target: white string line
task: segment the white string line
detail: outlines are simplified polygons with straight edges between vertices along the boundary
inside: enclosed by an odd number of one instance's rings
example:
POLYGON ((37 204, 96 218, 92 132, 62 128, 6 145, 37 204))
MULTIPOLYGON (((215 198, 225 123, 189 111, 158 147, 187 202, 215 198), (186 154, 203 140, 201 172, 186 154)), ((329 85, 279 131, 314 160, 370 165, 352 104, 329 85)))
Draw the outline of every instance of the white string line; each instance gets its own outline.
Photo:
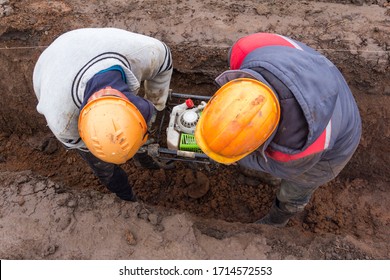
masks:
POLYGON ((376 51, 370 50, 350 50, 344 49, 340 50, 336 49, 316 49, 314 50, 321 51, 326 51, 343 52, 358 52, 375 53, 390 53, 390 50, 380 50, 376 51))
POLYGON ((1 47, 0 50, 9 50, 24 49, 35 49, 42 48, 46 48, 49 46, 29 46, 25 47, 21 46, 19 47, 1 47))
MULTIPOLYGON (((378 51, 370 50, 357 50, 339 49, 315 49, 315 50, 319 51, 323 51, 342 52, 356 52, 375 53, 390 53, 390 50, 376 50, 378 51)), ((31 49, 46 48, 49 46, 27 46, 25 47, 22 46, 18 47, 0 47, 0 50, 10 50, 27 49, 31 49)))

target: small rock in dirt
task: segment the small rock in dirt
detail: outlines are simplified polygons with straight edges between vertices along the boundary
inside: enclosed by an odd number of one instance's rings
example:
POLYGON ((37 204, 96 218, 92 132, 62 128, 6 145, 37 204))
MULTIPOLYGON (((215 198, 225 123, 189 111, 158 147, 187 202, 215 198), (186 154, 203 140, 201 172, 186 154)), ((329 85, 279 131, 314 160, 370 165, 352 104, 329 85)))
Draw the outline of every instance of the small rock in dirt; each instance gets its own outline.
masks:
POLYGON ((264 16, 269 16, 267 15, 271 14, 271 10, 270 9, 266 3, 260 3, 262 4, 258 4, 255 8, 256 13, 259 15, 264 16))
POLYGON ((57 245, 48 245, 45 250, 44 250, 42 254, 44 258, 45 257, 51 255, 55 253, 58 247, 57 245))
POLYGON ((37 183, 34 187, 34 192, 38 192, 44 190, 46 187, 47 186, 44 182, 40 181, 41 182, 37 182, 37 183))
POLYGON ((20 197, 17 202, 19 206, 23 206, 25 204, 25 200, 24 197, 20 197))
POLYGON ((56 230, 58 232, 60 232, 64 230, 68 227, 71 222, 71 218, 69 217, 62 217, 58 222, 58 224, 56 230))
POLYGON ((10 16, 14 11, 12 7, 10 6, 1 6, 0 9, 0 18, 4 16, 10 16))
POLYGON ((122 213, 122 217, 125 219, 127 219, 131 217, 131 214, 132 210, 128 209, 122 213))
POLYGON ((144 220, 148 220, 149 213, 144 209, 142 209, 137 213, 137 217, 144 220))
POLYGON ((66 161, 68 164, 72 164, 77 161, 76 160, 74 157, 70 156, 66 159, 66 161))
POLYGON ((18 184, 22 184, 30 181, 30 178, 26 176, 20 175, 21 176, 17 176, 15 180, 15 183, 18 184))
POLYGON ((156 225, 155 225, 154 229, 156 230, 154 231, 160 232, 164 231, 165 228, 164 227, 162 224, 158 224, 156 225))
POLYGON ((56 200, 56 204, 59 206, 63 206, 66 205, 69 199, 69 194, 64 193, 59 195, 58 196, 56 200))
POLYGON ((67 202, 67 206, 71 208, 75 208, 77 205, 77 201, 73 199, 72 199, 67 202))
POLYGON ((136 245, 137 243, 136 239, 133 233, 129 230, 127 230, 125 234, 125 236, 126 240, 129 245, 136 245))
POLYGON ((150 214, 149 213, 148 219, 152 225, 156 225, 160 223, 161 219, 161 217, 160 217, 156 214, 152 214, 154 213, 150 214))

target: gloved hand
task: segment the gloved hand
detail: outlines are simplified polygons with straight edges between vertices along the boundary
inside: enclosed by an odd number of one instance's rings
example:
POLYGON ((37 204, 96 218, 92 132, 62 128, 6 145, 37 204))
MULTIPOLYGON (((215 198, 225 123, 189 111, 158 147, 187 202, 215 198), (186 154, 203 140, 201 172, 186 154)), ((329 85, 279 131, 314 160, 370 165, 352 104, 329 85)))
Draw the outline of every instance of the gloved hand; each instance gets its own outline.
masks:
POLYGON ((160 169, 160 167, 158 163, 150 156, 148 155, 147 151, 139 151, 133 156, 134 162, 137 167, 140 167, 155 170, 160 169))
POLYGON ((162 169, 171 169, 175 168, 175 163, 170 160, 168 161, 164 160, 160 160, 149 155, 147 151, 142 147, 141 148, 133 157, 134 161, 134 162, 136 166, 153 170, 162 169))

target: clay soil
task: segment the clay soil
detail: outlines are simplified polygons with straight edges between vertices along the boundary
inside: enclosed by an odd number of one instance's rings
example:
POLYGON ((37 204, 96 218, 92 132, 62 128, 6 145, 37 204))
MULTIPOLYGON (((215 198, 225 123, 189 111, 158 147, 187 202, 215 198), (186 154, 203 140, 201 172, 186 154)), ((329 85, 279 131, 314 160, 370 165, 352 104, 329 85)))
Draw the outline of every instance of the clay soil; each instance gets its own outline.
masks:
POLYGON ((0 85, 2 96, 0 100, 0 259, 390 259, 390 192, 389 167, 390 127, 389 123, 390 103, 390 7, 389 1, 212 1, 153 0, 137 1, 115 0, 65 1, 27 0, 23 1, 0 0, 0 85), (117 27, 155 37, 165 42, 173 50, 174 72, 171 87, 174 92, 211 96, 216 89, 213 79, 227 68, 226 60, 228 48, 240 37, 255 32, 274 32, 295 38, 318 50, 331 59, 344 74, 356 98, 363 120, 363 135, 358 150, 349 164, 335 180, 319 188, 303 212, 281 229, 252 223, 267 213, 276 189, 253 178, 243 176, 235 166, 220 166, 177 162, 174 169, 153 171, 137 168, 131 160, 123 166, 140 201, 135 203, 121 201, 101 186, 88 167, 74 151, 66 151, 56 140, 46 126, 45 119, 34 110, 37 103, 32 87, 32 71, 38 56, 57 36, 69 30, 83 27, 117 27))

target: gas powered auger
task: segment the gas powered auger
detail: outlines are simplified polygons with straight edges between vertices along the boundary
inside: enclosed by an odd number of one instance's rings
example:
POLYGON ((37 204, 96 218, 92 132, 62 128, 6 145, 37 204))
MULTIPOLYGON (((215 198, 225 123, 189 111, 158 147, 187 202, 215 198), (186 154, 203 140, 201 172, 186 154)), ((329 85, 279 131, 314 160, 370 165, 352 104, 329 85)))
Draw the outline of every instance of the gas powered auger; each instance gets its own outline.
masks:
POLYGON ((147 154, 159 162, 182 161, 196 163, 210 164, 212 160, 200 150, 196 143, 194 135, 195 128, 203 109, 206 105, 206 103, 211 97, 205 96, 175 93, 171 92, 168 99, 166 108, 157 115, 151 134, 151 138, 143 148, 147 148, 147 154), (169 115, 168 125, 164 132, 163 127, 167 125, 166 116, 169 115), (166 138, 162 137, 166 132, 166 138))

